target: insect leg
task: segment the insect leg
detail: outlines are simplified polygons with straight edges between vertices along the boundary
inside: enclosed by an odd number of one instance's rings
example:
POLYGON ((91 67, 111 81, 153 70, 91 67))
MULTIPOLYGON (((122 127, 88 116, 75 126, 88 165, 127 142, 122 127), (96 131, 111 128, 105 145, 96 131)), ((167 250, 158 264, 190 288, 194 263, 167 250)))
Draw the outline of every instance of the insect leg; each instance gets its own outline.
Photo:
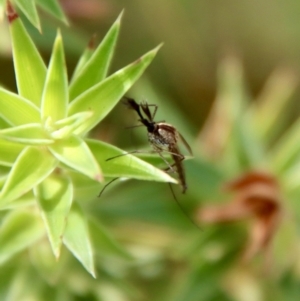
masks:
POLYGON ((161 152, 157 152, 162 159, 166 164, 168 166, 168 170, 170 170, 175 173, 176 172, 173 168, 173 165, 170 165, 170 164, 164 157, 161 152))
POLYGON ((109 161, 114 159, 120 157, 130 154, 141 153, 153 153, 153 151, 146 151, 140 150, 137 150, 133 151, 117 155, 109 158, 104 161, 109 161))
POLYGON ((110 181, 103 187, 98 196, 98 197, 102 197, 101 196, 106 188, 112 183, 116 180, 120 178, 118 177, 116 178, 115 178, 110 181))
POLYGON ((154 110, 152 114, 152 120, 154 120, 158 107, 156 104, 148 104, 148 107, 154 107, 154 110))
POLYGON ((178 206, 184 214, 198 229, 202 230, 201 227, 197 224, 196 223, 188 214, 182 206, 181 204, 176 197, 171 184, 172 183, 168 183, 173 197, 178 206))

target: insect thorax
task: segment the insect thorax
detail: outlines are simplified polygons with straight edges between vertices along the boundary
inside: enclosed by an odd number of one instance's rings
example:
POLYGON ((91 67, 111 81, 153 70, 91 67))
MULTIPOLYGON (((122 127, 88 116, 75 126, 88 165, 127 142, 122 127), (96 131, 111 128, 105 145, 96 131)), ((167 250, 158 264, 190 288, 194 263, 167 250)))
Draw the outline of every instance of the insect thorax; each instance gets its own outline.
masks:
POLYGON ((175 145, 177 142, 177 133, 174 127, 165 123, 159 123, 155 125, 155 129, 152 133, 148 131, 148 137, 149 141, 153 146, 154 147, 167 150, 171 147, 169 146, 175 145))

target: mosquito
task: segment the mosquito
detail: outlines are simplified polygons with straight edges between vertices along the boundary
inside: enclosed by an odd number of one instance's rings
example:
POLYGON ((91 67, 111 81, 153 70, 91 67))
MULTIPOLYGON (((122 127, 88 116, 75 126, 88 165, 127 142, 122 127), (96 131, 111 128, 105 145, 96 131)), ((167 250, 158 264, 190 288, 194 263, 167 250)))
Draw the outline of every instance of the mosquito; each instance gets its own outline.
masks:
MULTIPOLYGON (((145 101, 138 104, 135 100, 131 98, 125 97, 123 103, 131 109, 135 111, 138 115, 140 117, 139 121, 147 128, 148 140, 151 145, 153 149, 153 152, 158 154, 168 166, 167 171, 176 172, 178 175, 178 179, 180 184, 182 188, 182 194, 187 190, 187 186, 185 174, 182 162, 186 157, 179 151, 178 142, 181 141, 184 145, 188 151, 190 155, 192 155, 192 151, 189 145, 182 135, 177 131, 175 127, 167 123, 163 122, 155 122, 154 120, 158 107, 154 104, 149 104, 145 101), (174 162, 172 165, 164 158, 163 153, 167 153, 170 154, 174 162), (153 107, 153 113, 149 108, 153 107)), ((108 159, 109 160, 126 154, 122 154, 108 159)), ((141 151, 133 151, 132 153, 137 153, 141 151)))
MULTIPOLYGON (((187 186, 185 174, 182 162, 186 157, 179 151, 178 142, 181 141, 186 148, 190 155, 192 155, 192 149, 182 135, 178 132, 174 126, 164 122, 155 122, 154 120, 158 107, 156 104, 149 104, 145 101, 139 104, 133 99, 125 96, 123 103, 130 109, 134 110, 138 114, 140 122, 147 128, 148 140, 152 147, 154 153, 156 153, 161 157, 168 167, 165 171, 177 172, 179 182, 182 188, 182 193, 185 193, 187 186), (174 162, 172 165, 164 158, 163 153, 167 153, 170 154, 174 162), (153 113, 149 108, 153 107, 153 113)), ((196 227, 201 229, 189 216, 179 202, 176 197, 172 188, 171 183, 169 183, 170 188, 174 199, 182 211, 187 217, 196 227)), ((112 157, 106 160, 107 161, 111 160, 124 155, 136 153, 141 153, 142 151, 137 150, 112 157)), ((99 198, 107 186, 119 178, 114 178, 104 186, 99 195, 99 198)), ((138 125, 133 127, 140 126, 138 125)))

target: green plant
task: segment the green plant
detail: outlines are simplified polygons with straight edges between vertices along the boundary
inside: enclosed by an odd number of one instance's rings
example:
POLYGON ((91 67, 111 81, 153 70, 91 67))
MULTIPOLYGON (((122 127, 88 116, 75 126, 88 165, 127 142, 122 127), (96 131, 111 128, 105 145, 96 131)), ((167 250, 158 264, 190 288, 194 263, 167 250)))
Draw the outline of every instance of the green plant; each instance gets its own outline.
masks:
MULTIPOLYGON (((40 31, 41 31, 40 19, 39 18, 37 11, 37 6, 41 7, 41 8, 62 21, 67 24, 67 19, 57 0, 13 0, 13 1, 33 25, 40 31)), ((4 13, 7 2, 6 0, 0 0, 0 21, 3 17, 4 13)))
MULTIPOLYGON (((115 177, 123 177, 159 181, 176 182, 170 176, 149 164, 131 155, 121 157, 111 162, 106 162, 107 158, 124 153, 121 149, 100 141, 86 138, 90 130, 105 117, 140 76, 153 59, 159 47, 149 52, 133 63, 107 77, 108 68, 112 58, 119 31, 121 15, 113 25, 97 49, 87 49, 83 54, 68 85, 62 39, 59 31, 54 44, 51 59, 47 68, 29 36, 26 32, 18 15, 9 2, 7 10, 12 40, 14 63, 18 90, 17 94, 0 87, 1 118, 0 143, 1 168, 2 174, 1 178, 0 209, 5 211, 0 232, 0 263, 5 262, 18 252, 29 247, 44 236, 46 232, 56 259, 60 256, 61 245, 64 244, 92 275, 95 276, 92 245, 88 228, 90 222, 78 203, 81 198, 87 200, 95 197, 102 187, 98 182, 115 177), (40 215, 45 223, 42 227, 40 215), (80 191, 86 191, 83 197, 80 191)), ((99 225, 92 228, 98 232, 99 237, 108 237, 99 225)), ((105 238, 109 244, 111 239, 105 238)))
MULTIPOLYGON (((295 90, 298 78, 285 70, 279 69, 274 72, 256 99, 245 89, 246 83, 240 61, 234 56, 224 58, 218 69, 218 93, 210 115, 201 130, 196 129, 165 95, 161 94, 144 77, 130 92, 134 94, 146 96, 148 100, 159 105, 157 120, 165 120, 175 125, 190 143, 198 133, 198 138, 192 146, 196 158, 184 162, 189 187, 186 195, 176 194, 183 207, 203 229, 196 228, 176 206, 166 185, 147 181, 117 181, 100 199, 96 197, 102 188, 101 178, 127 177, 134 179, 173 181, 169 176, 133 156, 124 156, 107 163, 105 159, 124 152, 108 144, 87 138, 90 129, 104 118, 129 87, 114 87, 117 78, 121 84, 126 74, 136 66, 140 75, 153 57, 156 50, 145 55, 137 62, 106 78, 106 74, 118 33, 120 18, 112 27, 106 37, 96 50, 88 46, 80 59, 68 87, 61 38, 59 32, 54 44, 51 61, 47 69, 17 16, 13 12, 11 26, 15 66, 19 95, 0 87, 0 185, 2 189, 0 196, 0 300, 84 301, 105 300, 123 301, 142 300, 172 301, 253 300, 295 301, 299 299, 299 197, 299 147, 300 123, 299 118, 289 128, 287 118, 291 105, 289 101, 295 90), (270 194, 263 202, 275 204, 274 229, 266 223, 274 211, 255 216, 252 205, 263 195, 257 193, 257 184, 270 194), (248 180, 247 192, 221 189, 232 179, 248 180), (265 245, 255 238, 257 224, 264 235, 270 235, 270 241, 265 245), (208 220, 205 212, 219 214, 218 218, 208 220), (100 97, 107 90, 116 93, 111 97, 100 97), (62 80, 54 85, 55 74, 62 80), (245 206, 244 201, 252 198, 256 197, 245 206), (79 99, 84 99, 88 103, 80 103, 79 99), (278 223, 277 213, 282 217, 278 223), (255 181, 248 181, 254 175, 255 181), (90 273, 83 269, 82 263, 90 273), (90 274, 98 276, 95 280, 90 274)), ((140 156, 155 165, 159 165, 160 157, 140 156)), ((132 84, 136 80, 131 73, 125 82, 132 84)), ((202 113, 195 109, 195 114, 202 113)))

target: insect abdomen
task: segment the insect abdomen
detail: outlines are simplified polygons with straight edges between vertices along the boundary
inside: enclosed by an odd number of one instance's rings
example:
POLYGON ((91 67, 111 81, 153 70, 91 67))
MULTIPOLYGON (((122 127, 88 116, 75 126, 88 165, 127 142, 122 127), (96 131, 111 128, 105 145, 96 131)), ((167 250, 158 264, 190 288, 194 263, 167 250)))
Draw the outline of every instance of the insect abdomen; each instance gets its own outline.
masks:
POLYGON ((177 147, 173 147, 168 150, 172 153, 171 154, 178 174, 179 181, 182 187, 182 193, 186 193, 185 192, 187 188, 187 184, 186 183, 184 170, 182 164, 182 162, 184 158, 184 156, 180 154, 179 149, 178 151, 177 147))

